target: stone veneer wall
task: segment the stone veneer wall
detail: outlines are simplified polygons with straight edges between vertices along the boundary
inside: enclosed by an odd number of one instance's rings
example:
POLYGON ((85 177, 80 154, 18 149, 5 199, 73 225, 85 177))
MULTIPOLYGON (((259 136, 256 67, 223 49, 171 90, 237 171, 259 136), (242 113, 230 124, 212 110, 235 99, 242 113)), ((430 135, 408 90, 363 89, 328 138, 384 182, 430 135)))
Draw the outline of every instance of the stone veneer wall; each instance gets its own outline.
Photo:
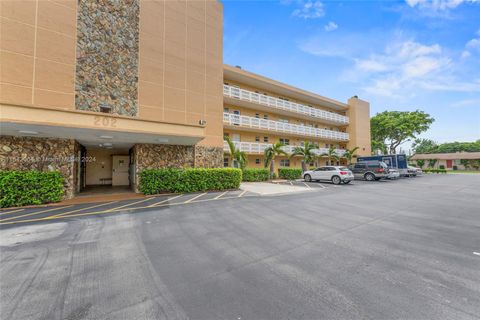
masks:
POLYGON ((75 192, 75 184, 76 180, 75 173, 75 160, 74 162, 76 140, 68 139, 38 138, 26 137, 0 136, 0 170, 17 170, 21 171, 28 170, 51 171, 59 171, 65 179, 65 198, 72 198, 75 192))
POLYGON ((77 110, 100 111, 101 106, 109 106, 113 114, 136 116, 138 111, 138 59, 139 37, 139 0, 97 0, 93 1, 83 0, 78 2, 77 31, 77 52, 75 98, 77 110))
POLYGON ((195 146, 195 162, 193 166, 203 168, 219 168, 223 167, 223 163, 224 153, 223 148, 217 147, 195 146))

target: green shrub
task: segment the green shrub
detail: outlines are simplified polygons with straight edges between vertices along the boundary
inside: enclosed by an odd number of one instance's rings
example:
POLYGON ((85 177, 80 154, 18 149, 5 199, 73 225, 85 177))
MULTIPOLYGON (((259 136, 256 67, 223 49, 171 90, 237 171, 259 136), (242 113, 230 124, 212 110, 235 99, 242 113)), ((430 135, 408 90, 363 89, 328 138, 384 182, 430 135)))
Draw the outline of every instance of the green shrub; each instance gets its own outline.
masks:
POLYGON ((438 173, 436 174, 441 173, 446 174, 447 172, 447 170, 445 169, 426 169, 422 171, 425 173, 438 173))
POLYGON ((282 179, 293 180, 298 179, 302 177, 302 169, 296 168, 279 168, 278 170, 279 178, 282 179))
POLYGON ((235 189, 239 188, 242 177, 242 170, 233 168, 222 168, 204 169, 200 168, 180 169, 166 169, 149 169, 141 172, 140 177, 139 190, 145 194, 155 194, 165 192, 183 193, 212 190, 218 190, 235 189))
POLYGON ((252 168, 247 168, 243 170, 243 173, 242 177, 243 181, 253 182, 262 181, 267 181, 269 178, 269 173, 270 173, 268 169, 252 168))
POLYGON ((0 171, 0 207, 6 207, 32 205, 37 205, 47 203, 61 201, 64 195, 64 179, 59 172, 24 171, 0 171))
POLYGON ((445 166, 443 165, 439 165, 440 170, 441 169, 445 169, 445 166))

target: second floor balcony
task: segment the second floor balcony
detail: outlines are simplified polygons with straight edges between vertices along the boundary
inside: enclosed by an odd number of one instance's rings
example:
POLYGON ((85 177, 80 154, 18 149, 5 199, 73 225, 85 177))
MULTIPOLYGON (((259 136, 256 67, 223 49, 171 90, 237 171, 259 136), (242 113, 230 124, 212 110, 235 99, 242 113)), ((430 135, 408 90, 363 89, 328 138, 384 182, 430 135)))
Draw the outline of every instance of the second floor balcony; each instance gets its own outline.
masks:
POLYGON ((290 115, 310 120, 314 120, 337 125, 348 125, 349 121, 348 117, 331 112, 315 108, 305 105, 269 96, 228 85, 224 85, 223 93, 225 97, 231 98, 250 103, 252 103, 258 106, 264 106, 268 110, 274 109, 274 112, 285 114, 291 113, 290 115))
MULTIPOLYGON (((235 147, 241 151, 245 152, 248 154, 263 154, 265 149, 273 145, 268 143, 249 142, 233 141, 235 147)), ((320 156, 327 153, 329 149, 327 148, 320 148, 312 150, 316 155, 320 156)), ((287 145, 281 148, 288 154, 292 154, 296 146, 287 145)), ((342 149, 336 149, 335 151, 338 156, 343 156, 346 150, 342 149)), ((228 143, 224 140, 224 151, 229 151, 229 147, 228 143)))
POLYGON ((223 121, 224 125, 233 127, 236 126, 243 128, 250 129, 253 131, 258 131, 258 130, 270 132, 270 131, 289 134, 289 135, 304 136, 327 140, 342 141, 349 141, 349 134, 347 133, 323 129, 300 125, 292 124, 276 121, 263 119, 224 112, 223 121))

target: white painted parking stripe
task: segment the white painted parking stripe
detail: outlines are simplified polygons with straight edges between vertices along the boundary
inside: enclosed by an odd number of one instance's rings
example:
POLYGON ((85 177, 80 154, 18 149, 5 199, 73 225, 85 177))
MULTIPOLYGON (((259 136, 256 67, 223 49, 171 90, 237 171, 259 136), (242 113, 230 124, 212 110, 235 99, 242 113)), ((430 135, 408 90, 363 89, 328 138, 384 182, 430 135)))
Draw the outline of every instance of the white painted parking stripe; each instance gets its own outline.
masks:
POLYGON ((198 198, 208 193, 202 193, 192 198, 185 201, 184 203, 189 203, 198 198))
POLYGON ((115 207, 111 209, 105 210, 107 211, 111 211, 124 208, 130 206, 140 203, 144 202, 151 199, 152 198, 145 198, 147 199, 143 199, 135 202, 129 203, 126 204, 118 207, 115 207))
POLYGON ((1 212, 0 215, 3 215, 12 213, 19 212, 24 210, 26 209, 18 209, 14 210, 6 212, 1 212))
POLYGON ((229 192, 227 191, 224 192, 212 199, 216 199, 214 200, 218 199, 227 193, 229 192))
POLYGON ((238 197, 242 197, 247 191, 248 190, 244 190, 241 194, 238 195, 238 197))
POLYGON ((304 185, 310 189, 312 188, 307 184, 308 183, 303 182, 304 185))
POLYGON ((182 196, 184 194, 182 194, 169 198, 166 199, 161 201, 148 206, 146 207, 154 207, 158 205, 162 204, 168 201, 173 200, 182 196))
POLYGON ((473 252, 474 255, 476 255, 480 256, 480 252, 473 252))

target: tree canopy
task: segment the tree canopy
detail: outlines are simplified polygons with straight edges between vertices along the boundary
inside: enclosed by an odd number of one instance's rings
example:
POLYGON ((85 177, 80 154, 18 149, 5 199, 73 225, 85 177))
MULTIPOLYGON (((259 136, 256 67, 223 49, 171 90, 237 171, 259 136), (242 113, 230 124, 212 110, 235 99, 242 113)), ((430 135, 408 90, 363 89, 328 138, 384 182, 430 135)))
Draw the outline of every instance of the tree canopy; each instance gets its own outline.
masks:
POLYGON ((469 152, 480 152, 480 140, 473 142, 453 142, 438 144, 434 141, 429 139, 417 139, 412 146, 413 151, 418 154, 441 153, 469 152))
POLYGON ((414 111, 385 111, 376 115, 371 118, 371 128, 372 150, 379 150, 383 153, 388 153, 395 154, 397 147, 403 143, 414 139, 421 133, 427 131, 434 120, 430 115, 420 110, 414 111))

